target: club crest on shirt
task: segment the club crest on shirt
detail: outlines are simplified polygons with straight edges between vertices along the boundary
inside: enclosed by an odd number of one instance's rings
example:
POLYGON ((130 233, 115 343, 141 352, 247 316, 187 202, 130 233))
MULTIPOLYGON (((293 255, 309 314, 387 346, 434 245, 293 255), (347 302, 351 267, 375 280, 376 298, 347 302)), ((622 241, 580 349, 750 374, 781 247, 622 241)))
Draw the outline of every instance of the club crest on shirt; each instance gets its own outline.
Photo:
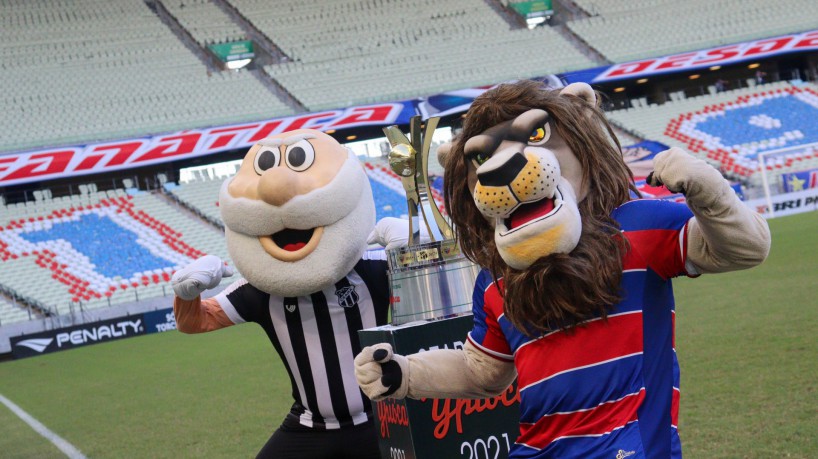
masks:
POLYGON ((341 287, 335 291, 338 301, 338 303, 341 307, 348 308, 354 307, 359 301, 359 297, 355 289, 355 287, 350 285, 350 286, 341 287))
POLYGON ((286 298, 284 302, 284 307, 287 312, 292 313, 296 311, 297 307, 297 301, 298 300, 286 298))

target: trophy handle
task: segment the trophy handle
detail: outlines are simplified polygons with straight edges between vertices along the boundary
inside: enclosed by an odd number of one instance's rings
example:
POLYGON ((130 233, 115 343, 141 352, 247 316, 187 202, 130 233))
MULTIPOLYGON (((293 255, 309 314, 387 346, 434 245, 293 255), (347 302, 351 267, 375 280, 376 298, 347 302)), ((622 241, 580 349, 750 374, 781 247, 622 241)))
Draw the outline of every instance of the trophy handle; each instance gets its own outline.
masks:
POLYGON ((441 241, 454 238, 451 226, 441 213, 429 191, 428 160, 433 134, 439 122, 439 117, 434 117, 427 120, 424 128, 421 127, 421 116, 415 116, 410 119, 410 139, 396 126, 384 127, 384 132, 392 148, 390 155, 390 167, 401 177, 401 181, 406 194, 410 227, 409 245, 413 246, 419 242, 414 236, 413 218, 421 216, 432 241, 441 241), (430 217, 434 219, 435 224, 431 224, 430 217))
MULTIPOLYGON (((440 117, 432 117, 427 120, 424 132, 424 136, 420 157, 420 170, 422 174, 422 179, 424 184, 429 188, 428 165, 428 161, 434 132, 439 122, 440 117)), ((430 204, 430 210, 439 230, 440 240, 450 239, 454 239, 453 231, 449 223, 441 213, 433 197, 427 194, 427 200, 430 204)))

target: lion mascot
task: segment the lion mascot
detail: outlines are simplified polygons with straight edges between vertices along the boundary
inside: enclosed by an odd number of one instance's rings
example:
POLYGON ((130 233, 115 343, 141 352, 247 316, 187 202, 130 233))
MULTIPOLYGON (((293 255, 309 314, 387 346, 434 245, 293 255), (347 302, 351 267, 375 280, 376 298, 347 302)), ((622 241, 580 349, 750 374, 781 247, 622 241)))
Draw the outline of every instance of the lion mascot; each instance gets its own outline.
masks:
POLYGON ((206 255, 173 274, 174 308, 178 329, 184 333, 201 333, 251 321, 262 326, 289 373, 294 403, 288 415, 259 453, 257 457, 294 458, 379 458, 371 404, 358 387, 354 374, 354 356, 361 351, 357 330, 386 324, 389 300, 387 265, 383 251, 366 251, 368 241, 396 247, 408 238, 408 222, 385 218, 375 225, 375 205, 365 169, 354 154, 325 133, 312 130, 296 130, 261 140, 249 150, 235 176, 225 181, 218 197, 229 254, 243 277, 213 297, 202 300, 201 293, 218 285, 224 276, 232 276, 232 269, 216 256, 206 255))
POLYGON ((519 435, 509 454, 515 458, 680 458, 682 453, 677 428, 679 397, 679 369, 674 347, 674 300, 670 278, 743 269, 762 263, 768 253, 771 239, 765 220, 742 204, 718 170, 676 148, 658 154, 649 182, 685 194, 687 203, 640 199, 622 156, 620 146, 597 104, 595 92, 586 83, 571 84, 561 90, 549 90, 530 80, 495 87, 476 99, 466 115, 462 132, 445 159, 445 201, 464 254, 485 269, 478 275, 473 296, 474 325, 462 350, 434 350, 407 356, 395 355, 387 343, 366 348, 356 358, 356 378, 369 398, 481 398, 500 394, 516 377, 521 401, 519 435))

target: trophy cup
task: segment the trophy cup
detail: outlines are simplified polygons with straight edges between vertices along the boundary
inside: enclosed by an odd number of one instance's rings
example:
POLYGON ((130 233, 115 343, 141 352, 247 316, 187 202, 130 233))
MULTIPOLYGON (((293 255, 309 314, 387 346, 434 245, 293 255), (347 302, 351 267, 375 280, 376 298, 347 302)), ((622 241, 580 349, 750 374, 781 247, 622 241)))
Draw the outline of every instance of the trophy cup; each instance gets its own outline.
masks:
MULTIPOLYGON (((428 176, 428 157, 433 133, 439 121, 437 117, 429 118, 422 127, 420 115, 410 119, 410 134, 408 139, 395 125, 384 129, 392 149, 389 155, 390 168, 400 176, 405 190, 410 220, 410 238, 407 246, 387 251, 391 292, 391 323, 359 331, 360 345, 367 346, 382 343, 390 344, 395 353, 405 355, 431 349, 461 349, 465 338, 474 325, 471 315, 473 287, 480 267, 465 258, 454 238, 452 228, 431 197, 428 176), (426 227, 431 242, 421 243, 415 226, 426 227)), ((463 456, 464 447, 474 451, 488 447, 495 458, 508 458, 508 439, 517 436, 519 413, 518 397, 515 386, 493 399, 473 402, 482 408, 471 413, 465 401, 448 399, 384 399, 375 404, 376 423, 380 424, 379 445, 382 458, 397 457, 408 459, 463 456), (457 427, 449 428, 449 423, 455 416, 457 427), (505 448, 501 443, 502 438, 507 439, 505 448)))
POLYGON ((479 267, 464 257, 455 240, 451 226, 441 213, 430 193, 428 174, 428 159, 433 133, 439 123, 439 117, 429 118, 422 127, 420 115, 410 119, 410 139, 394 125, 383 129, 392 149, 388 156, 390 167, 401 179, 406 195, 408 210, 410 234, 408 246, 390 250, 387 254, 391 292, 391 324, 398 325, 411 322, 452 317, 471 312, 472 292, 479 267), (420 243, 415 221, 426 228, 431 240, 427 243, 420 243))

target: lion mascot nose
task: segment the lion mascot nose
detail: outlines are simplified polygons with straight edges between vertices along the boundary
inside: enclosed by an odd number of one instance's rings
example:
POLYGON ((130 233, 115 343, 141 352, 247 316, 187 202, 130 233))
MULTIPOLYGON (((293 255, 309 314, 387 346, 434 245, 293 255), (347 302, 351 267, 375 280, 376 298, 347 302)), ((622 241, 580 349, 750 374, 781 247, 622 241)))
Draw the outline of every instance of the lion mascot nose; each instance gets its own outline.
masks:
POLYGON ((481 185, 489 187, 494 186, 501 186, 506 185, 512 182, 526 166, 528 160, 521 152, 514 153, 504 161, 495 165, 488 162, 478 170, 477 175, 479 181, 481 185))

